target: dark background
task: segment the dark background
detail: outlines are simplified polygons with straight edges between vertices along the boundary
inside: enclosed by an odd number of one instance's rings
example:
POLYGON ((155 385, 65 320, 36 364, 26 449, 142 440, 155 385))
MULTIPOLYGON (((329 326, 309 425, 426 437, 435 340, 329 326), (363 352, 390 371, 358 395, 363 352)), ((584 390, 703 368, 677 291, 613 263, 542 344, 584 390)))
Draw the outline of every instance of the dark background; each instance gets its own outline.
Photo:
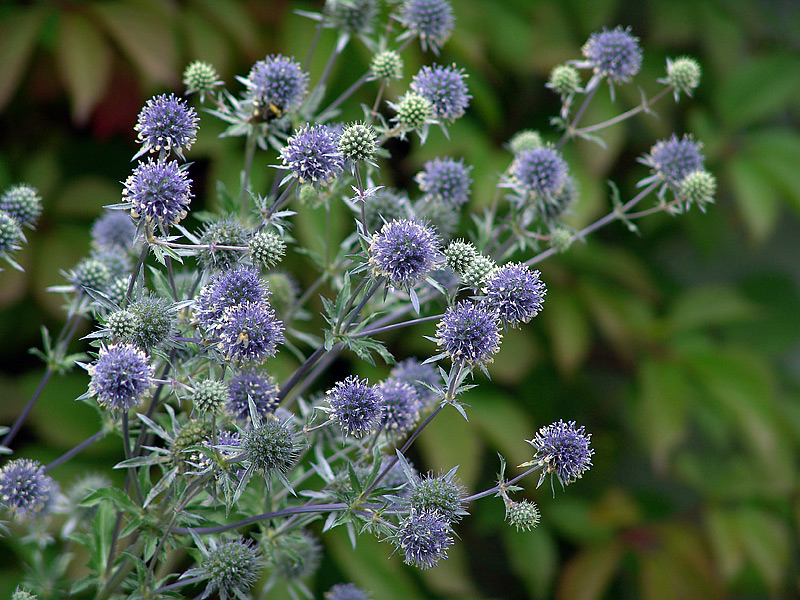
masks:
MULTIPOLYGON (((363 536, 355 553, 340 530, 323 536, 327 557, 311 586, 318 596, 337 580, 355 581, 379 599, 406 597, 501 598, 788 598, 800 594, 798 451, 800 440, 800 260, 800 9, 795 1, 773 1, 453 0, 458 26, 439 58, 422 54, 416 42, 404 53, 406 79, 393 85, 389 96, 399 96, 421 63, 455 64, 467 70, 473 105, 451 129, 449 142, 434 128, 426 145, 393 164, 389 178, 417 193, 412 177, 429 157, 454 153, 473 166, 472 209, 487 206, 510 155, 505 145, 515 132, 533 127, 556 140, 548 120, 558 112, 558 99, 543 86, 553 65, 580 57, 580 48, 591 32, 621 24, 641 38, 645 64, 635 83, 654 95, 667 57, 696 56, 703 68, 703 81, 693 100, 661 100, 654 116, 640 116, 603 134, 608 150, 583 142, 569 145, 565 153, 581 187, 581 200, 568 222, 583 227, 609 210, 607 179, 616 181, 625 199, 648 171, 635 160, 672 132, 690 132, 704 144, 708 167, 719 179, 718 203, 680 217, 658 215, 641 222, 638 236, 616 223, 561 256, 538 265, 549 288, 544 312, 521 332, 509 332, 488 381, 468 394, 470 424, 448 410, 420 437, 413 459, 420 467, 446 471, 455 464, 471 492, 492 486, 500 451, 512 466, 531 458, 525 439, 555 419, 575 420, 593 434, 594 468, 554 499, 546 487, 524 493, 542 507, 542 526, 522 535, 504 524, 502 502, 488 498, 471 507, 449 559, 428 572, 406 568, 388 545, 363 536)), ((26 349, 41 345, 40 325, 57 332, 64 320, 63 297, 46 291, 89 250, 88 229, 104 205, 119 202, 121 183, 131 171, 136 116, 147 97, 169 90, 181 93, 180 72, 194 58, 211 61, 234 92, 254 61, 276 51, 304 60, 314 25, 292 11, 319 9, 319 3, 216 0, 118 0, 111 2, 29 2, 0 8, 0 187, 26 181, 41 190, 46 205, 41 222, 17 258, 25 273, 8 268, 0 274, 1 423, 10 424, 38 383, 43 367, 26 349)), ((52 382, 14 446, 22 455, 49 461, 98 430, 95 412, 72 401, 86 390, 87 374, 77 369, 52 382)), ((215 181, 237 185, 242 139, 216 139, 220 125, 203 114, 200 137, 191 152, 196 207, 215 208, 215 181)), ((108 471, 108 457, 120 452, 116 440, 105 440, 53 473, 64 487, 85 471, 108 471)), ((371 55, 356 39, 336 65, 328 94, 332 98, 366 70, 371 55)), ((19 579, 26 548, 0 539, 0 595, 8 596, 19 579)), ((618 88, 616 105, 601 93, 583 122, 599 122, 639 102, 636 84, 618 88)), ((398 356, 433 352, 421 329, 388 341, 398 356)), ((299 214, 295 234, 300 244, 312 244, 317 213, 299 214)), ((312 83, 320 75, 334 38, 328 30, 311 68, 312 83)), ((256 187, 264 183, 276 158, 261 155, 253 178, 256 187)), ((302 274, 306 259, 290 251, 286 268, 302 274)), ((386 372, 352 364, 352 369, 378 379, 386 372)), ((371 104, 376 89, 366 86, 357 99, 371 104)), ((357 101, 341 120, 361 117, 357 101)), ((276 366, 280 377, 292 370, 288 362, 276 366)))

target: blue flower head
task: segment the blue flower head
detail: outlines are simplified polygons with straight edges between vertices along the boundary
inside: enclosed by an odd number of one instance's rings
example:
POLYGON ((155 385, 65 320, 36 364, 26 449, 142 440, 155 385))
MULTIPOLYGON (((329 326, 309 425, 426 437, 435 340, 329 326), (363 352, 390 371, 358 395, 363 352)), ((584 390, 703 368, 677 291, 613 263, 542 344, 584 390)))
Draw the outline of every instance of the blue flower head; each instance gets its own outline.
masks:
POLYGON ((43 210, 41 197, 37 189, 27 184, 18 184, 10 187, 0 195, 0 211, 3 211, 15 219, 20 227, 25 227, 34 228, 35 225, 43 210))
POLYGON ((472 97, 468 92, 465 82, 466 76, 463 69, 459 69, 454 65, 450 67, 445 67, 434 64, 433 66, 423 66, 413 79, 410 85, 411 90, 428 100, 431 104, 435 118, 451 122, 463 115, 472 97))
POLYGON ((624 29, 620 25, 611 31, 604 28, 601 32, 593 33, 583 47, 582 52, 586 60, 584 65, 593 69, 596 74, 607 78, 612 83, 626 83, 639 72, 642 62, 642 52, 637 38, 630 33, 630 28, 624 29))
POLYGON ((502 320, 513 327, 517 327, 522 323, 527 323, 541 311, 546 293, 546 286, 539 278, 540 274, 538 270, 531 271, 527 266, 521 263, 511 263, 495 269, 484 279, 483 290, 487 304, 497 310, 502 320))
POLYGON ((371 600, 370 595, 352 583, 338 583, 333 586, 327 591, 324 594, 324 600, 371 600))
POLYGON ((397 39, 403 39, 411 37, 419 37, 422 48, 426 52, 428 48, 437 55, 439 50, 450 36, 454 28, 454 19, 452 7, 448 0, 405 0, 399 18, 400 22, 406 27, 407 31, 397 39))
POLYGON ((658 141, 651 149, 650 153, 644 157, 641 161, 652 169, 655 178, 662 180, 670 186, 679 186, 687 175, 701 169, 704 164, 704 157, 701 151, 702 144, 694 140, 691 135, 685 135, 680 139, 673 133, 669 139, 658 141))
POLYGON ((52 478, 46 475, 42 466, 38 461, 27 459, 15 459, 7 463, 0 471, 0 504, 21 516, 39 513, 46 508, 51 498, 54 484, 52 478))
POLYGON ((411 430, 419 418, 419 413, 421 406, 418 395, 414 388, 408 384, 389 378, 378 385, 378 390, 383 400, 384 405, 383 426, 385 430, 402 434, 411 430))
POLYGON ((493 361, 493 357, 499 350, 501 338, 499 314, 496 310, 485 303, 463 300, 447 309, 437 328, 436 337, 438 345, 444 353, 455 364, 484 366, 493 361))
POLYGON ((542 470, 538 484, 540 486, 549 473, 557 478, 563 487, 579 479, 592 465, 591 460, 594 450, 590 448, 591 434, 586 434, 583 426, 576 428, 574 420, 566 423, 561 420, 552 424, 541 428, 534 438, 526 441, 533 446, 535 453, 533 460, 519 466, 540 466, 542 470))
POLYGON ((359 437, 367 434, 377 428, 381 423, 384 411, 384 404, 383 399, 377 388, 368 384, 367 380, 360 380, 354 376, 349 376, 344 380, 336 383, 326 394, 330 408, 325 410, 330 414, 330 419, 339 423, 344 434, 359 437))
POLYGON ((228 391, 229 397, 226 407, 227 412, 239 421, 246 422, 250 420, 249 400, 252 400, 258 414, 262 418, 274 413, 279 405, 279 390, 274 378, 268 375, 262 375, 258 370, 244 370, 236 373, 228 383, 228 391))
POLYGON ((190 107, 184 99, 177 98, 172 94, 163 94, 150 99, 139 113, 137 125, 133 129, 138 132, 138 140, 143 146, 134 157, 134 160, 146 153, 162 152, 166 154, 173 152, 184 161, 183 149, 190 149, 196 138, 198 117, 194 109, 190 107))
POLYGON ((425 163, 423 170, 416 175, 415 179, 427 199, 438 201, 451 206, 460 206, 468 202, 472 180, 470 176, 471 166, 465 166, 463 161, 445 157, 446 158, 436 158, 425 163))
POLYGON ((283 324, 275 315, 275 311, 265 302, 260 303, 246 302, 227 309, 223 315, 218 329, 219 339, 218 347, 228 359, 238 363, 249 364, 259 364, 265 361, 267 357, 275 356, 278 344, 284 343, 283 324))
POLYGON ((330 25, 348 33, 364 35, 372 33, 375 19, 379 9, 378 0, 328 0, 330 25))
POLYGON ((118 210, 106 210, 93 224, 91 230, 91 235, 94 242, 97 246, 104 247, 119 247, 126 250, 130 249, 133 244, 136 228, 131 219, 129 214, 118 210))
POLYGON ((528 195, 532 194, 545 198, 551 198, 560 192, 568 180, 568 166, 561 153, 550 145, 528 148, 516 155, 511 167, 511 175, 510 182, 504 185, 518 190, 528 195))
POLYGON ((227 309, 247 302, 256 304, 267 301, 270 292, 266 284, 261 278, 258 272, 248 267, 242 267, 216 274, 199 292, 194 308, 194 319, 207 331, 213 331, 219 327, 224 313, 227 309))
POLYGON ((439 238, 432 228, 414 220, 398 219, 385 224, 381 230, 373 235, 369 248, 369 261, 374 275, 387 277, 390 285, 394 287, 410 287, 421 281, 434 269, 441 259, 439 238))
POLYGON ((123 197, 130 203, 131 215, 134 219, 142 219, 151 227, 157 226, 165 236, 170 225, 178 222, 186 217, 191 199, 190 180, 187 176, 185 166, 181 167, 176 161, 168 162, 150 160, 140 164, 124 184, 123 197))
POLYGON ((449 520, 436 510, 420 510, 412 509, 407 517, 402 520, 392 540, 396 547, 402 551, 405 563, 422 569, 426 569, 434 566, 442 559, 447 559, 447 549, 453 544, 452 529, 449 520))
POLYGON ((435 367, 430 364, 423 364, 417 359, 412 357, 404 360, 396 364, 390 372, 390 377, 395 380, 408 384, 415 389, 423 406, 435 401, 437 398, 437 394, 423 384, 427 384, 432 386, 441 383, 441 378, 435 367))
POLYGON ((344 168, 344 159, 338 148, 339 135, 330 126, 316 124, 307 126, 297 131, 294 136, 289 138, 286 145, 280 151, 284 165, 300 183, 310 183, 316 186, 324 186, 341 173, 344 168))
POLYGON ((139 404, 142 397, 152 384, 154 371, 145 353, 133 345, 121 344, 102 348, 96 362, 88 366, 90 376, 89 393, 97 398, 98 404, 113 411, 125 412, 139 404))
POLYGON ((307 91, 309 75, 303 71, 300 65, 292 59, 279 54, 269 56, 264 60, 256 62, 246 79, 241 80, 248 89, 248 97, 252 100, 254 108, 253 117, 265 121, 280 117, 299 108, 307 91))

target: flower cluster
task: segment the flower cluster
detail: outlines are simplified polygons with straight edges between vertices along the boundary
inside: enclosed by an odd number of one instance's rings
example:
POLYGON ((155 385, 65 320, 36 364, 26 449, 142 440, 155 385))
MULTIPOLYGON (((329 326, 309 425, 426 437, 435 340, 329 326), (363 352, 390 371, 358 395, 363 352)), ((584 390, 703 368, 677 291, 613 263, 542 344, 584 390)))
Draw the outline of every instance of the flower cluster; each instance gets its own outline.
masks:
POLYGON ((373 234, 369 249, 369 263, 375 276, 385 276, 392 287, 411 287, 423 280, 436 266, 440 261, 440 243, 437 235, 431 227, 414 220, 398 219, 385 224, 379 232, 373 234))
POLYGON ((310 183, 316 186, 324 186, 341 173, 344 167, 344 159, 338 148, 339 136, 331 127, 324 125, 308 125, 295 133, 281 150, 281 155, 285 168, 291 171, 291 176, 296 178, 300 183, 310 183))

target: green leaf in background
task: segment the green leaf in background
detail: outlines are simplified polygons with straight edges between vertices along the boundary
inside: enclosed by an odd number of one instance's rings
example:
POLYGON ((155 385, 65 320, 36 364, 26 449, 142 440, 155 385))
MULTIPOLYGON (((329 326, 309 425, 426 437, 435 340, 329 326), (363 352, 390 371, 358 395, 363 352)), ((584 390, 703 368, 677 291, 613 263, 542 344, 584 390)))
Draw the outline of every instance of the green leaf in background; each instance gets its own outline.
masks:
POLYGON ((636 432, 641 444, 648 450, 655 469, 663 472, 668 465, 670 454, 686 435, 687 417, 687 407, 690 401, 690 390, 682 369, 677 365, 671 363, 652 360, 645 360, 639 368, 638 392, 633 413, 634 424, 632 430, 636 432))
POLYGON ((556 596, 557 600, 595 600, 601 598, 611 583, 614 574, 619 567, 623 554, 623 547, 618 541, 613 540, 591 546, 582 550, 563 567, 558 584, 556 596))
MULTIPOLYGON (((467 488, 471 490, 480 471, 481 452, 483 445, 480 439, 471 434, 473 426, 467 422, 454 410, 450 407, 446 407, 427 427, 417 442, 427 465, 437 465, 436 473, 440 470, 447 471, 455 465, 459 465, 457 476, 467 488)), ((466 397, 467 404, 472 404, 472 395, 468 393, 466 397)), ((471 408, 467 408, 468 417, 471 412, 471 408)))
POLYGON ((734 193, 734 198, 744 218, 743 223, 754 240, 763 242, 774 230, 779 216, 780 199, 769 174, 764 172, 763 168, 742 156, 736 156, 730 160, 725 168, 724 177, 729 181, 734 193))
POLYGON ((177 45, 171 29, 174 16, 164 4, 153 0, 117 0, 110 2, 96 2, 91 4, 92 10, 102 22, 110 35, 151 83, 174 85, 179 79, 178 75, 181 71, 177 62, 177 45))
POLYGON ((0 67, 0 110, 8 103, 16 89, 30 60, 36 44, 43 21, 51 11, 48 7, 40 5, 14 9, 0 9, 0 67))
POLYGON ((668 329, 674 333, 749 320, 758 319, 760 315, 757 307, 730 288, 716 285, 695 288, 687 291, 674 302, 667 317, 668 329))
POLYGON ((796 106, 800 95, 800 63, 795 52, 777 51, 751 59, 737 67, 725 81, 715 87, 715 93, 721 117, 730 128, 742 128, 771 117, 777 112, 792 105, 796 106))
POLYGON ((112 58, 112 52, 106 40, 97 30, 93 23, 77 12, 64 12, 59 19, 59 31, 56 52, 56 56, 60 74, 71 99, 73 119, 79 124, 85 123, 91 111, 105 92, 110 78, 112 58))
POLYGON ((546 298, 546 309, 539 318, 549 337, 553 358, 560 371, 565 374, 573 373, 584 361, 590 349, 591 337, 590 327, 585 311, 576 295, 558 288, 550 288, 546 298))
POLYGON ((773 187, 797 214, 800 214, 800 169, 798 169, 798 158, 800 154, 800 133, 786 129, 771 129, 749 133, 746 139, 747 143, 742 152, 753 165, 760 165, 761 171, 773 187))
POLYGON ((503 537, 508 556, 515 573, 524 583, 531 598, 551 598, 553 584, 557 573, 559 557, 556 543, 551 532, 545 525, 541 524, 534 530, 527 532, 518 532, 513 527, 507 526, 503 531, 503 537))

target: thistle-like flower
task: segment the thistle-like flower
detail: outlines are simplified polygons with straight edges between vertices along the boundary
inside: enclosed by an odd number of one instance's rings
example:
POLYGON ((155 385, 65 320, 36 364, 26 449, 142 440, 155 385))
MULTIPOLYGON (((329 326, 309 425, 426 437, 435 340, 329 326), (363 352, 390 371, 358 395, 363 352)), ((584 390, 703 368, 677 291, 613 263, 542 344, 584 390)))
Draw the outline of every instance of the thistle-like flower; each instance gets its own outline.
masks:
POLYGON ((340 30, 351 34, 366 35, 372 33, 375 19, 379 8, 377 0, 329 0, 328 18, 330 19, 330 25, 340 30))
POLYGON ((413 286, 423 280, 437 265, 441 259, 439 238, 431 227, 414 220, 398 219, 385 224, 379 232, 374 233, 369 248, 369 263, 375 276, 386 276, 390 285, 396 288, 413 286))
POLYGON ((92 226, 91 234, 94 244, 100 247, 120 247, 127 250, 133 245, 136 229, 130 217, 126 212, 115 210, 106 210, 100 217, 95 220, 92 226))
POLYGON ((208 548, 201 546, 202 557, 198 566, 185 572, 181 578, 188 578, 197 577, 208 582, 201 598, 205 599, 216 593, 222 600, 246 598, 250 589, 259 578, 262 567, 262 557, 258 548, 254 546, 252 540, 244 540, 240 538, 235 540, 220 542, 211 536, 208 548))
POLYGON ((560 420, 552 424, 541 428, 534 438, 526 441, 534 447, 535 453, 533 460, 524 463, 519 467, 538 466, 542 469, 537 487, 541 485, 549 473, 555 478, 561 483, 562 488, 580 478, 592 465, 591 460, 594 450, 590 448, 591 434, 586 434, 583 426, 576 428, 574 420, 566 423, 560 420))
POLYGON ((706 203, 713 203, 716 190, 716 178, 706 170, 702 169, 691 172, 685 176, 681 182, 678 195, 685 200, 683 209, 688 210, 692 205, 696 205, 704 213, 706 203))
POLYGON ((283 324, 275 315, 275 311, 265 302, 259 303, 248 302, 229 308, 224 312, 217 332, 219 336, 218 347, 228 359, 240 364, 259 364, 276 354, 278 345, 284 343, 283 324))
POLYGON ((403 434, 411 430, 417 422, 421 405, 418 394, 412 386, 403 382, 390 378, 378 384, 378 390, 383 400, 383 428, 388 431, 403 434))
POLYGON ((276 546, 270 549, 269 559, 278 575, 289 581, 304 579, 314 574, 318 569, 322 556, 322 548, 318 539, 307 530, 301 529, 276 539, 276 546))
POLYGON ((43 466, 37 461, 26 459, 15 459, 7 463, 0 471, 0 504, 10 510, 23 517, 32 514, 40 513, 49 503, 54 484, 52 478, 45 474, 43 466))
POLYGON ((680 185, 684 178, 691 173, 702 169, 704 164, 704 157, 702 153, 702 144, 694 140, 691 135, 685 135, 680 139, 674 133, 669 139, 658 141, 651 149, 650 153, 639 161, 651 168, 653 176, 642 180, 638 185, 642 187, 658 180, 662 181, 667 185, 675 188, 680 185))
POLYGON ((134 160, 147 153, 163 152, 164 155, 173 152, 184 161, 183 149, 190 149, 196 138, 198 118, 194 109, 190 107, 184 99, 177 98, 172 94, 163 94, 150 99, 142 109, 138 116, 138 123, 133 129, 138 132, 137 138, 143 147, 134 155, 134 160))
POLYGON ((382 79, 387 80, 403 78, 403 60, 399 53, 393 50, 385 50, 374 55, 370 65, 371 77, 375 79, 382 79))
POLYGON ((42 199, 37 189, 27 184, 17 184, 12 186, 0 195, 0 210, 6 213, 15 219, 20 227, 27 227, 33 229, 43 210, 42 203, 42 199))
POLYGON ((130 214, 135 219, 142 219, 150 227, 157 227, 165 236, 170 225, 178 222, 186 217, 192 196, 190 188, 191 183, 186 173, 186 165, 180 167, 176 161, 166 162, 149 160, 145 163, 140 163, 125 183, 123 197, 130 207, 130 214))
POLYGON ((218 414, 222 412, 224 406, 228 399, 229 393, 228 386, 224 381, 208 379, 199 381, 195 383, 191 398, 192 404, 199 413, 207 413, 218 414))
POLYGON ((253 119, 263 121, 268 121, 282 116, 299 108, 307 91, 309 76, 298 63, 292 59, 278 54, 269 56, 264 60, 256 62, 246 79, 239 79, 247 87, 247 99, 253 103, 253 119))
POLYGON ((326 125, 316 124, 307 126, 299 130, 290 138, 280 152, 284 164, 283 168, 290 170, 293 177, 297 178, 300 183, 311 183, 316 187, 326 185, 343 171, 344 165, 344 159, 338 148, 339 135, 330 127, 326 125))
POLYGON ((103 290, 111 277, 111 272, 108 266, 99 260, 92 258, 84 258, 78 262, 74 268, 67 274, 67 278, 74 287, 76 291, 83 292, 86 290, 103 290))
POLYGON ((533 271, 521 263, 511 263, 495 269, 484 279, 483 288, 485 299, 489 306, 497 310, 502 320, 512 327, 518 327, 522 323, 527 323, 541 311, 546 293, 546 285, 539 279, 540 273, 537 269, 533 271))
POLYGON ((122 344, 101 348, 97 361, 87 367, 91 380, 89 384, 89 394, 97 398, 98 404, 110 410, 124 412, 138 405, 146 391, 151 387, 154 371, 145 353, 134 346, 122 344))
POLYGON ((187 66, 183 73, 183 82, 187 90, 187 94, 199 93, 200 99, 200 103, 204 102, 206 94, 212 92, 214 88, 223 84, 215 68, 209 63, 201 61, 194 61, 187 66))
POLYGON ((529 531, 537 526, 541 519, 540 511, 536 503, 527 500, 523 500, 519 502, 509 500, 505 502, 506 509, 506 513, 505 517, 508 523, 516 528, 517 531, 529 531))
POLYGON ((679 99, 681 91, 691 98, 694 90, 699 86, 701 78, 702 71, 698 62, 694 58, 684 56, 673 60, 668 58, 666 67, 667 75, 665 79, 659 79, 660 82, 673 87, 673 93, 676 103, 679 99))
POLYGON ((19 223, 10 215, 4 211, 0 211, 0 256, 8 256, 15 251, 21 248, 21 243, 25 241, 25 237, 19 223))
POLYGON ((441 382, 441 376, 433 365, 420 363, 418 359, 412 357, 404 360, 396 364, 390 372, 390 378, 409 385, 416 391, 421 404, 425 407, 437 399, 437 395, 427 385, 432 386, 441 382))
POLYGON ((371 600, 369 594, 352 583, 338 583, 333 586, 327 591, 324 594, 324 600, 371 600))
POLYGON ((423 477, 416 477, 410 484, 410 489, 405 499, 412 508, 418 511, 437 511, 451 523, 456 523, 462 519, 464 515, 468 514, 464 507, 465 488, 455 476, 457 466, 447 473, 435 476, 430 473, 423 477))
POLYGON ((514 155, 517 155, 526 150, 533 149, 537 149, 543 147, 545 143, 540 133, 535 130, 523 130, 516 133, 509 142, 509 148, 514 155))
POLYGON ((411 37, 419 37, 422 49, 426 52, 429 48, 437 56, 440 49, 450 36, 454 28, 454 19, 452 7, 448 0, 405 0, 399 19, 408 30, 397 39, 399 40, 411 37))
POLYGON ((551 70, 548 82, 546 86, 562 96, 567 97, 580 91, 582 82, 580 75, 576 68, 571 65, 558 65, 551 70))
POLYGON ((472 180, 470 176, 471 166, 465 166, 463 161, 446 157, 444 158, 436 158, 425 163, 423 170, 416 175, 415 179, 423 192, 427 200, 438 201, 450 206, 460 206, 468 202, 472 180))
POLYGON ((205 269, 225 271, 236 267, 245 252, 237 250, 219 248, 219 246, 244 247, 248 245, 249 234, 236 218, 229 217, 213 221, 206 224, 200 236, 200 244, 209 247, 200 249, 198 257, 200 263, 205 269))
POLYGON ((445 355, 455 364, 484 366, 492 362, 494 356, 499 350, 501 338, 499 314, 496 309, 489 307, 486 303, 463 300, 448 308, 437 326, 436 339, 438 345, 445 355))
POLYGON ((444 515, 434 510, 420 510, 412 509, 407 517, 402 520, 392 540, 396 547, 402 551, 405 563, 422 569, 426 569, 434 566, 441 560, 447 558, 447 549, 453 544, 452 529, 450 522, 444 515))
POLYGON ((376 429, 381 423, 384 413, 384 401, 378 389, 374 386, 369 385, 367 379, 361 380, 354 376, 350 376, 342 381, 336 383, 333 388, 326 392, 326 398, 330 408, 324 409, 330 414, 330 419, 339 423, 344 434, 359 437, 367 434, 376 429))
POLYGON ((504 187, 509 187, 521 193, 523 197, 534 196, 547 199, 552 197, 559 193, 568 180, 568 166, 560 152, 550 145, 539 147, 526 148, 516 155, 511 167, 511 175, 510 180, 504 183, 504 187))
POLYGON ((247 455, 246 459, 251 468, 261 473, 265 476, 268 486, 272 475, 282 478, 289 471, 296 461, 299 451, 299 447, 295 433, 289 421, 281 421, 273 417, 266 417, 258 423, 253 423, 252 428, 244 432, 241 446, 247 455))
POLYGON ((200 290, 194 306, 194 318, 206 332, 212 333, 221 326, 222 318, 227 309, 246 303, 259 304, 268 300, 270 291, 255 269, 241 267, 232 270, 217 274, 200 290))
POLYGON ((411 90, 430 102, 435 118, 441 121, 452 122, 463 115, 472 97, 469 93, 465 82, 466 76, 463 69, 459 69, 454 65, 450 67, 439 66, 435 64, 431 66, 423 66, 413 79, 410 85, 411 90))
POLYGON ((245 422, 250 420, 249 402, 252 400, 258 414, 262 419, 274 413, 279 405, 279 388, 274 378, 255 370, 246 370, 235 373, 228 383, 228 400, 225 408, 235 419, 245 422))
POLYGON ((639 72, 642 62, 642 52, 637 38, 630 33, 630 28, 624 29, 620 25, 611 31, 604 28, 601 32, 593 33, 583 47, 582 52, 586 59, 584 63, 576 63, 577 66, 592 68, 597 75, 607 78, 610 83, 626 83, 639 72))
POLYGON ((401 139, 405 138, 406 133, 415 131, 419 134, 423 143, 427 137, 428 127, 431 123, 435 123, 433 107, 430 101, 415 92, 408 92, 401 97, 397 103, 388 102, 389 106, 398 114, 391 120, 399 126, 401 139))

